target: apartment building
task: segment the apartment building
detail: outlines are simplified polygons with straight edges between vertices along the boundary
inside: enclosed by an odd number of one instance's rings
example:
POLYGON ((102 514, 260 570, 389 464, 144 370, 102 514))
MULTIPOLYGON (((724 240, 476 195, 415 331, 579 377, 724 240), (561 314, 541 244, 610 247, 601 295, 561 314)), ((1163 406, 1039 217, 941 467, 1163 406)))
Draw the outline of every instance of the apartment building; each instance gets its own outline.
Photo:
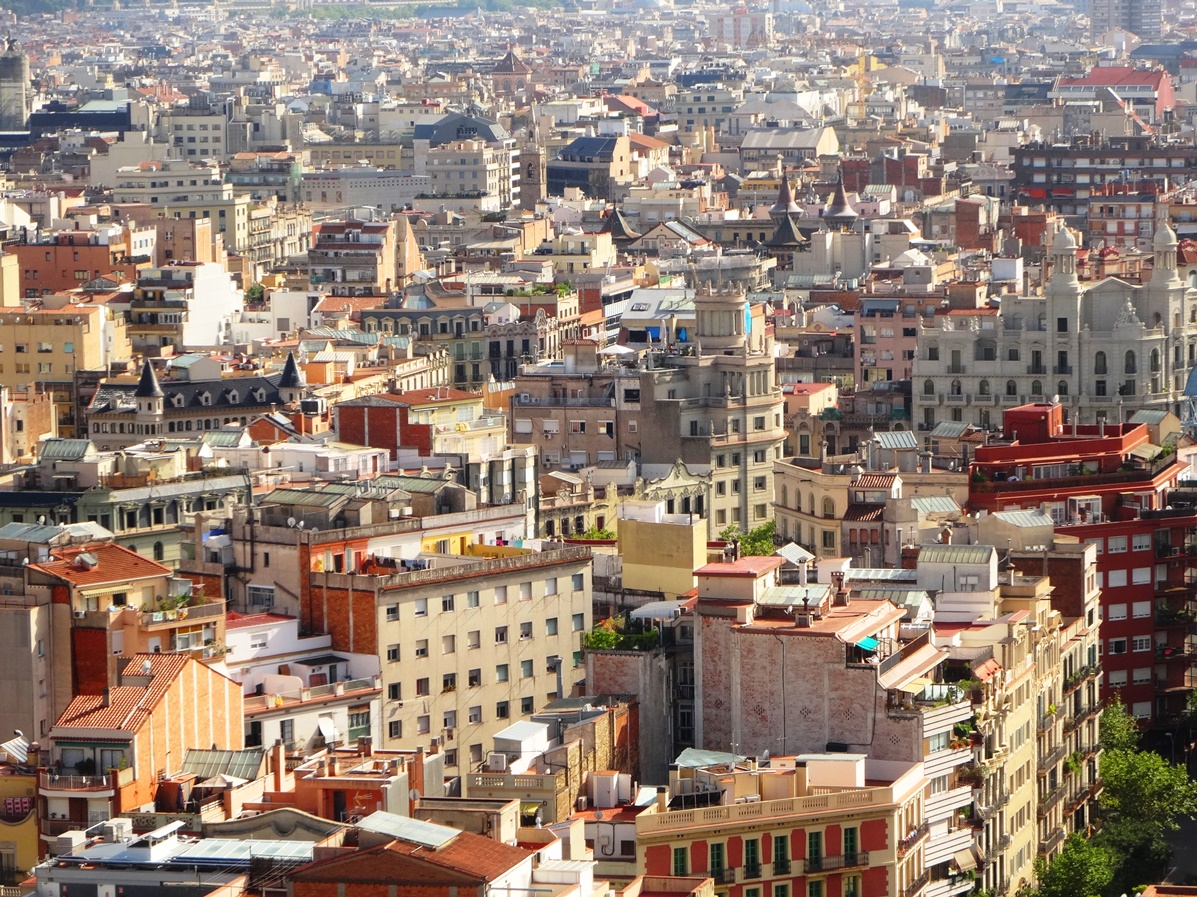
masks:
POLYGON ((510 209, 519 199, 519 178, 518 155, 513 166, 513 151, 509 141, 491 143, 478 139, 471 139, 428 148, 424 154, 424 173, 428 179, 423 192, 432 198, 445 197, 472 196, 478 199, 478 208, 485 211, 498 211, 510 209))
POLYGON ((127 328, 132 349, 138 355, 151 357, 181 353, 190 348, 207 348, 226 344, 231 341, 232 323, 242 310, 244 302, 243 293, 222 265, 211 262, 177 261, 165 267, 147 268, 140 271, 133 294, 129 300, 127 328))
POLYGON ((115 227, 92 231, 68 231, 54 234, 48 242, 14 244, 7 250, 16 256, 21 271, 20 294, 27 299, 75 289, 93 280, 105 278, 121 283, 135 280, 138 271, 152 263, 155 253, 156 236, 154 228, 132 224, 127 228, 115 227))
POLYGON ((941 420, 961 421, 988 428, 996 425, 1002 409, 1058 396, 1067 420, 1081 423, 1118 422, 1122 407, 1173 410, 1178 409, 1189 372, 1197 361, 1197 312, 1177 272, 1177 237, 1166 225, 1154 236, 1154 272, 1148 284, 1135 285, 1113 278, 1083 283, 1077 278, 1077 242, 1069 230, 1060 228, 1052 238, 1050 253, 1052 275, 1042 294, 1004 299, 1001 308, 953 309, 922 322, 913 372, 913 413, 920 429, 930 430, 941 420))
POLYGON ((421 571, 376 565, 369 573, 316 575, 302 598, 301 618, 332 634, 334 649, 376 653, 382 660, 383 701, 382 738, 386 747, 409 747, 434 738, 444 745, 446 769, 476 768, 495 733, 515 721, 528 718, 546 701, 569 692, 581 669, 581 635, 591 624, 591 557, 588 549, 572 548, 532 553, 497 548, 471 556, 428 556, 421 571))
POLYGON ((214 231, 222 236, 225 244, 231 251, 240 252, 247 250, 249 237, 248 214, 252 199, 248 193, 237 193, 233 185, 225 182, 219 165, 213 161, 192 162, 168 159, 159 161, 149 161, 118 169, 111 201, 118 203, 144 203, 176 218, 211 218, 214 231))
POLYGON ((669 788, 658 788, 657 801, 635 817, 637 868, 650 875, 706 875, 713 878, 719 894, 742 897, 758 894, 885 894, 909 897, 926 893, 928 878, 924 852, 927 845, 924 802, 927 783, 919 763, 873 760, 860 753, 778 755, 764 762, 723 753, 726 761, 690 767, 679 764, 671 769, 669 788))
POLYGON ((313 286, 324 285, 335 296, 363 296, 389 294, 396 284, 396 223, 392 222, 349 221, 323 221, 313 227, 312 245, 308 252, 309 275, 313 286))
POLYGON ((1131 424, 1065 427, 1060 405, 1037 405, 1007 410, 1005 420, 1007 443, 978 447, 970 484, 969 506, 994 512, 1040 509, 1063 533, 1095 546, 1103 621, 1099 646, 1102 699, 1118 693, 1133 715, 1147 728, 1168 727, 1184 710, 1186 696, 1196 680, 1188 644, 1197 616, 1192 537, 1197 520, 1176 484, 1188 468, 1151 441, 1147 424, 1131 424))
POLYGON ((707 514, 712 536, 733 523, 746 531, 772 518, 773 464, 782 454, 784 401, 776 382, 772 335, 766 331, 763 305, 750 305, 743 290, 737 287, 708 287, 695 295, 696 349, 691 355, 667 354, 659 366, 641 373, 639 426, 655 437, 641 443, 642 470, 647 477, 662 475, 680 459, 694 473, 714 475, 711 491, 694 511, 707 514))
POLYGON ((180 770, 186 748, 198 744, 233 750, 242 748, 242 699, 239 686, 222 674, 184 654, 144 653, 122 659, 116 684, 96 694, 81 694, 72 699, 48 733, 49 770, 39 774, 38 803, 40 830, 47 849, 54 852, 57 837, 66 831, 87 829, 127 810, 154 802, 162 772, 172 773, 180 770))

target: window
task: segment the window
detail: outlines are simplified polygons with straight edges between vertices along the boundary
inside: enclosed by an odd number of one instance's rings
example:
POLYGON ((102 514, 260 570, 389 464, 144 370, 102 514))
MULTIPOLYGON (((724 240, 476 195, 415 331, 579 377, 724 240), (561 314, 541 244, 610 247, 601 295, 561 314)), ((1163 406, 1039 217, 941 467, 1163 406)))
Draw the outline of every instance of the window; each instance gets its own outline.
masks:
POLYGON ((1112 670, 1107 673, 1107 680, 1109 688, 1117 688, 1127 686, 1128 675, 1126 670, 1112 670))
POLYGON ((575 591, 580 591, 584 589, 585 583, 584 574, 580 573, 571 575, 571 589, 575 591))
POLYGON ((430 680, 426 677, 416 679, 416 696, 428 696, 430 693, 430 680))
POLYGON ((1135 601, 1132 606, 1132 616, 1136 619, 1150 618, 1152 615, 1152 601, 1135 601))
POLYGON ((1134 636, 1132 639, 1132 650, 1135 652, 1143 652, 1152 650, 1152 636, 1134 636))
POLYGON ((414 607, 415 605, 415 616, 419 617, 428 616, 428 602, 426 598, 420 598, 415 600, 414 607))
POLYGON ((250 585, 246 586, 246 595, 248 603, 252 607, 261 607, 266 608, 273 607, 275 591, 274 586, 250 585))
POLYGON ((1108 642, 1108 649, 1107 653, 1111 655, 1118 655, 1127 653, 1127 642, 1126 638, 1111 638, 1108 642))
POLYGON ((573 434, 584 434, 586 431, 586 422, 582 420, 571 420, 569 423, 569 432, 573 434))
POLYGON ((509 665, 505 663, 496 665, 496 682, 507 682, 509 678, 509 665))
POLYGON ((744 858, 744 873, 745 877, 759 877, 761 861, 760 854, 760 841, 756 838, 747 838, 743 840, 744 858))
POLYGON ((532 627, 533 625, 531 621, 520 622, 520 632, 519 636, 520 640, 524 640, 531 639, 533 634, 532 627))
POLYGON ((495 628, 495 644, 506 644, 508 640, 508 626, 499 626, 495 628))
POLYGON ((467 593, 467 608, 478 608, 480 605, 480 595, 478 591, 471 591, 467 593))
POLYGON ((482 709, 480 705, 475 705, 468 708, 468 720, 470 724, 478 724, 482 722, 482 709))
POLYGON ((467 683, 469 687, 479 687, 482 681, 481 668, 475 668, 469 670, 467 674, 467 683))
POLYGON ((949 737, 948 732, 942 732, 930 736, 928 739, 929 752, 934 752, 948 749, 949 737))
POLYGON ((401 683, 390 683, 388 686, 388 700, 393 701, 399 701, 401 698, 401 683))
POLYGON ((861 875, 844 875, 842 881, 843 897, 860 897, 861 893, 861 875))
POLYGON ((430 732, 430 715, 422 715, 417 717, 416 726, 417 724, 417 734, 426 734, 430 732))
POLYGON ((521 660, 520 667, 521 678, 528 678, 534 676, 534 665, 531 659, 521 660))
POLYGON ((509 701, 500 701, 496 703, 496 719, 505 719, 509 718, 509 701))
POLYGON ((520 591, 519 596, 519 600, 524 601, 531 600, 532 596, 532 583, 528 581, 520 583, 519 589, 520 591))
POLYGON ((724 845, 721 843, 711 843, 709 846, 709 857, 708 870, 712 873, 718 873, 723 871, 725 867, 725 862, 724 845))
POLYGON ((397 621, 399 618, 399 610, 398 605, 391 605, 386 607, 385 615, 386 621, 397 621))
POLYGON ((521 697, 521 714, 526 715, 530 714, 534 712, 534 700, 531 696, 521 697))
POLYGON ((1152 669, 1148 667, 1146 668, 1136 668, 1133 673, 1133 682, 1137 685, 1149 684, 1152 680, 1152 669))
POLYGON ((576 632, 584 630, 584 616, 581 612, 576 614, 572 615, 572 630, 576 632))
POLYGON ((1013 380, 1008 380, 1006 384, 1006 396, 1013 396, 1017 395, 1017 383, 1013 380))
POLYGON ((402 737, 402 721, 390 721, 388 724, 388 737, 394 739, 398 739, 402 737))
POLYGON ((448 654, 455 653, 456 648, 455 643, 455 636, 450 634, 442 637, 442 654, 448 654))
POLYGON ((496 586, 494 590, 494 603, 497 605, 506 604, 508 599, 507 592, 507 586, 503 585, 504 586, 496 586))
POLYGON ((1094 373, 1098 375, 1104 375, 1108 373, 1107 366, 1107 357, 1105 352, 1100 351, 1095 354, 1094 361, 1094 373))
POLYGON ((452 692, 456 690, 456 673, 447 673, 442 676, 442 693, 452 692))
POLYGON ((689 851, 687 847, 673 847, 673 876, 685 876, 689 874, 689 865, 688 861, 689 855, 689 851))
POLYGON ((546 635, 550 636, 554 636, 558 634, 558 619, 555 617, 546 618, 545 624, 546 630, 546 635))
POLYGON ((753 420, 753 427, 754 431, 763 431, 765 428, 765 416, 755 416, 753 420))
POLYGON ((1151 702, 1135 702, 1132 707, 1132 715, 1137 719, 1149 719, 1151 716, 1151 702))
POLYGON ((348 716, 348 738, 352 742, 363 736, 369 736, 371 732, 371 726, 370 711, 368 706, 349 707, 348 716))
POLYGON ((773 888, 773 897, 790 897, 790 888, 788 884, 775 884, 773 888))
POLYGON ((415 656, 418 658, 424 658, 428 657, 429 651, 429 643, 427 639, 421 639, 416 641, 416 647, 415 656))
POLYGON ((476 649, 480 647, 480 630, 474 630, 467 632, 467 649, 476 649))
POLYGON ((452 595, 442 596, 442 612, 450 612, 454 611, 455 600, 454 600, 455 596, 452 595))
POLYGON ((1114 621, 1118 621, 1125 620, 1127 616, 1127 607, 1126 603, 1116 603, 1108 605, 1107 620, 1114 621))
POLYGON ((545 595, 548 596, 558 594, 558 583, 557 578, 550 578, 545 580, 545 595))
POLYGON ((1124 568, 1123 570, 1113 570, 1109 571, 1106 584, 1107 588, 1117 588, 1127 586, 1127 572, 1124 568))
POLYGON ((1132 551, 1146 551, 1151 549, 1151 535, 1148 533, 1137 533, 1132 536, 1132 551))

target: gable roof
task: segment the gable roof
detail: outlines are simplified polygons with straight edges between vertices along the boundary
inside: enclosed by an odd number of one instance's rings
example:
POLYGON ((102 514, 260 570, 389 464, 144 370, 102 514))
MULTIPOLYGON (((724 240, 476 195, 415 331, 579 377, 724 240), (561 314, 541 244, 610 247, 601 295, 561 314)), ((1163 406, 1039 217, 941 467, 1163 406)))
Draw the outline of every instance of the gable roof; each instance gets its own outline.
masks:
POLYGON ((115 543, 64 549, 54 552, 52 559, 28 565, 30 570, 36 570, 69 583, 78 588, 85 588, 112 583, 122 583, 155 576, 170 575, 171 569, 115 543))
POLYGON ((53 729, 68 728, 113 729, 132 734, 139 730, 170 686, 191 660, 187 654, 163 653, 143 654, 131 657, 125 671, 139 671, 144 663, 150 663, 150 677, 148 685, 120 685, 109 689, 107 695, 79 695, 72 700, 54 725, 53 729))

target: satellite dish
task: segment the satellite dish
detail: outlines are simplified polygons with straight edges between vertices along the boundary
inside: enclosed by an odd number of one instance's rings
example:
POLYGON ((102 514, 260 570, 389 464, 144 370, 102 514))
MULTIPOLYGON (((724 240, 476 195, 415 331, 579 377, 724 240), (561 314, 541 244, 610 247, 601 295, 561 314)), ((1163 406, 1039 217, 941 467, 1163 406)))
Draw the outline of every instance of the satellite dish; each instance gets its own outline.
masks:
POLYGON ((296 519, 292 516, 287 518, 287 526, 294 528, 296 524, 296 519))
POLYGON ((306 521, 300 521, 297 525, 299 529, 303 529, 306 525, 306 521))
POLYGON ((312 527, 310 531, 310 532, 314 534, 320 531, 318 529, 317 527, 312 527))
POLYGON ((43 526, 46 522, 46 516, 42 515, 38 517, 38 524, 43 526))
POLYGON ((769 750, 765 750, 760 758, 764 761, 769 761, 771 757, 771 753, 769 750))
POLYGON ((409 792, 409 799, 413 801, 420 799, 421 795, 420 791, 416 788, 412 788, 409 792))

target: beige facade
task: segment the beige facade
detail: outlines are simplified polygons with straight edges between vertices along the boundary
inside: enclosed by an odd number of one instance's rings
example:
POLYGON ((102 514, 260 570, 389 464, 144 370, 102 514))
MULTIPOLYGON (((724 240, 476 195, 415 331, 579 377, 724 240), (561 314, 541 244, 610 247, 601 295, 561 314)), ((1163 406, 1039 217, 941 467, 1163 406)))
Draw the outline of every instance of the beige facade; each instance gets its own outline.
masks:
POLYGON ((251 202, 250 193, 236 194, 232 185, 224 182, 219 166, 211 162, 186 162, 175 160, 163 160, 118 169, 112 200, 118 203, 146 203, 171 218, 209 218, 213 223, 213 230, 222 235, 225 245, 234 252, 245 252, 249 247, 249 211, 251 202))
POLYGON ((702 520, 685 515, 665 515, 662 503, 625 502, 618 523, 618 551, 622 561, 622 586, 627 589, 662 592, 667 599, 677 598, 690 592, 696 585, 694 571, 707 562, 707 528, 702 520))

